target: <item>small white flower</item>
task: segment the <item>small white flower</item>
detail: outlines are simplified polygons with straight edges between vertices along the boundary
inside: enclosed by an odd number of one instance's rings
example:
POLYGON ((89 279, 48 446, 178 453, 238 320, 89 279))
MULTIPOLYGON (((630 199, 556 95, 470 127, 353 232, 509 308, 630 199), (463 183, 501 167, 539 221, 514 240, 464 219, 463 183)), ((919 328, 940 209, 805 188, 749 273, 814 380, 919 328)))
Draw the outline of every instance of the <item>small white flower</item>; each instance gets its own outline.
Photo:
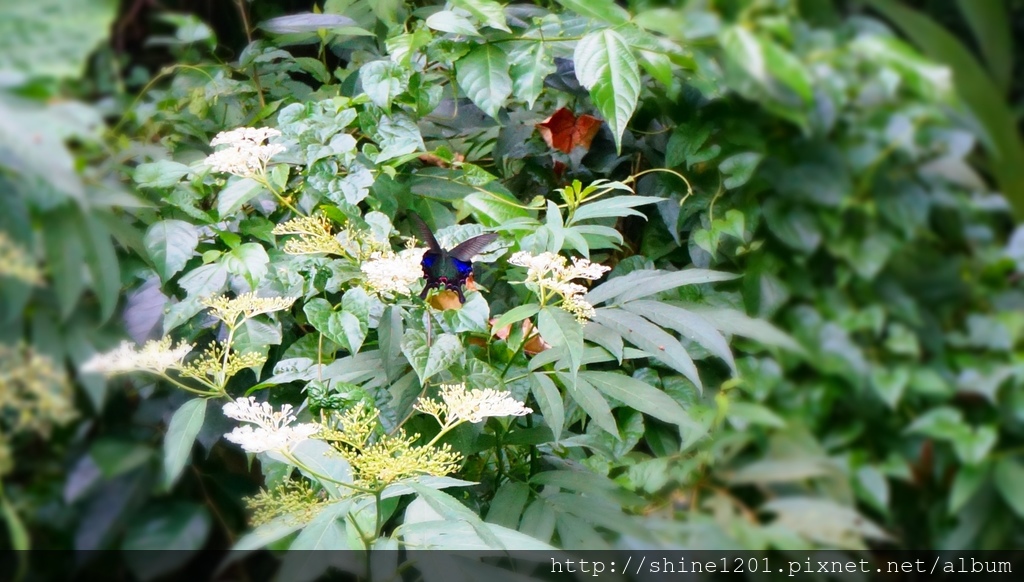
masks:
POLYGON ((82 371, 96 373, 115 374, 136 371, 147 371, 155 373, 162 373, 170 369, 181 369, 184 359, 193 349, 194 345, 183 342, 173 347, 170 338, 166 338, 156 341, 150 341, 137 351, 130 342, 124 341, 116 350, 103 354, 97 354, 83 364, 82 371))
POLYGON ((595 315, 594 307, 581 298, 588 291, 584 286, 570 282, 574 279, 597 280, 611 268, 603 265, 592 263, 587 259, 573 258, 571 266, 564 257, 550 252, 545 252, 535 256, 523 250, 514 254, 509 260, 510 264, 526 267, 528 271, 527 278, 524 282, 528 287, 538 292, 542 289, 548 289, 562 296, 561 308, 575 315, 579 323, 584 323, 595 315))
POLYGON ((422 278, 423 272, 421 264, 422 258, 427 249, 423 248, 413 248, 404 250, 398 253, 374 253, 369 260, 363 263, 360 268, 366 277, 367 285, 378 294, 388 294, 393 293, 407 295, 411 293, 410 288, 414 283, 422 278))
POLYGON ((224 405, 223 410, 226 417, 257 425, 256 427, 248 426, 237 427, 225 435, 225 439, 240 445, 246 452, 259 453, 268 451, 285 450, 298 442, 309 438, 319 431, 319 426, 311 423, 292 424, 296 419, 291 405, 285 404, 280 411, 275 411, 269 403, 257 403, 255 397, 237 399, 224 405))
POLYGON ((447 410, 446 424, 453 425, 463 420, 474 423, 480 422, 488 417, 521 416, 531 413, 532 410, 513 398, 510 393, 492 389, 476 390, 467 390, 465 384, 443 384, 440 388, 440 394, 447 410))
POLYGON ((275 155, 282 152, 287 148, 279 144, 266 143, 270 138, 280 136, 282 132, 271 128, 240 128, 220 133, 211 141, 211 146, 225 145, 229 147, 217 151, 206 158, 205 163, 217 172, 223 172, 244 177, 250 177, 265 172, 267 163, 275 155))

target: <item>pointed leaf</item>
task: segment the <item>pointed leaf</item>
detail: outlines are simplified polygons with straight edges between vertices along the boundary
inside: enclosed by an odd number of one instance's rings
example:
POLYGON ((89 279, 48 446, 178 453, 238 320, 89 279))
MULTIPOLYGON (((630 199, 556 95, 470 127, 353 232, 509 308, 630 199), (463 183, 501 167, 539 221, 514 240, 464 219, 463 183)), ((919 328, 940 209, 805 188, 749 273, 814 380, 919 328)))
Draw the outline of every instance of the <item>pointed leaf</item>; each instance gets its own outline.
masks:
POLYGON ((459 85, 468 97, 482 110, 493 118, 497 118, 498 112, 512 93, 512 80, 509 74, 509 64, 506 54, 499 46, 492 44, 482 44, 476 46, 464 57, 456 63, 457 79, 459 85))
POLYGON ((621 151, 622 136, 636 108, 642 86, 638 64, 622 36, 610 29, 606 29, 586 35, 578 44, 574 52, 575 72, 580 83, 590 91, 591 97, 612 131, 617 153, 621 151))
POLYGON ((163 463, 164 469, 164 487, 170 489, 177 480, 191 453, 195 439, 204 424, 207 405, 207 398, 195 398, 184 403, 174 414, 169 422, 163 445, 164 451, 163 463))

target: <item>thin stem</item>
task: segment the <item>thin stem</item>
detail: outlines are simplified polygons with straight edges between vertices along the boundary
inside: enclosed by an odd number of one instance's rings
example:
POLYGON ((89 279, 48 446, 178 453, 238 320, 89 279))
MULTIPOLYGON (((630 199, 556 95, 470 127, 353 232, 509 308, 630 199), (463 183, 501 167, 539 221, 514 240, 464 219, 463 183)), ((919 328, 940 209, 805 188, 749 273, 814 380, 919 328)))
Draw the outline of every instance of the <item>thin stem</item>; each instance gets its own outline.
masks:
POLYGON ((266 169, 264 169, 263 175, 256 176, 252 177, 271 192, 279 202, 293 212, 296 216, 303 216, 305 215, 301 212, 293 205, 280 193, 276 189, 266 177, 266 169))
MULTIPOLYGON (((243 22, 243 26, 247 39, 248 44, 252 44, 253 40, 252 31, 247 12, 245 8, 245 0, 236 0, 236 4, 243 22)), ((252 64, 252 77, 257 93, 261 109, 265 108, 266 104, 260 79, 256 64, 252 64)))
POLYGON ((157 374, 165 380, 188 392, 207 397, 215 397, 221 395, 218 391, 205 391, 193 388, 172 378, 164 372, 157 374))

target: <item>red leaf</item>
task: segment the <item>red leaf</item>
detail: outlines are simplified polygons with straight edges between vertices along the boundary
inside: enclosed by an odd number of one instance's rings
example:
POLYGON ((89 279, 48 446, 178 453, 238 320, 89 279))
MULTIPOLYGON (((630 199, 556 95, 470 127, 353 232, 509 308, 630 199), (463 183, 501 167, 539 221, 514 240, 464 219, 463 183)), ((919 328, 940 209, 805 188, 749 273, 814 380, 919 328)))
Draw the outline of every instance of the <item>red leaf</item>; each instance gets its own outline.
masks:
POLYGON ((544 121, 536 125, 544 140, 550 147, 568 154, 576 147, 581 147, 588 150, 602 123, 600 119, 585 114, 577 117, 567 108, 561 108, 544 121))

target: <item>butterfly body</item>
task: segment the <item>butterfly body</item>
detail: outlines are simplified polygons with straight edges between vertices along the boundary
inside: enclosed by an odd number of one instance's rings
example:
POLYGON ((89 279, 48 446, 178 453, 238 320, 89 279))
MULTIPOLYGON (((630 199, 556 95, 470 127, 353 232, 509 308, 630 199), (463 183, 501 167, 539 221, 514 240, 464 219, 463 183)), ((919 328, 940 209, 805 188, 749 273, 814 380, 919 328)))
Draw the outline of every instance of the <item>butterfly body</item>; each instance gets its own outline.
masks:
POLYGON ((490 233, 476 236, 463 242, 450 250, 442 249, 431 231, 419 217, 413 214, 414 221, 421 235, 428 245, 429 249, 424 255, 421 264, 426 283, 420 297, 424 300, 431 289, 452 290, 458 295, 461 304, 466 300, 462 289, 472 275, 472 257, 497 238, 496 234, 490 233))

